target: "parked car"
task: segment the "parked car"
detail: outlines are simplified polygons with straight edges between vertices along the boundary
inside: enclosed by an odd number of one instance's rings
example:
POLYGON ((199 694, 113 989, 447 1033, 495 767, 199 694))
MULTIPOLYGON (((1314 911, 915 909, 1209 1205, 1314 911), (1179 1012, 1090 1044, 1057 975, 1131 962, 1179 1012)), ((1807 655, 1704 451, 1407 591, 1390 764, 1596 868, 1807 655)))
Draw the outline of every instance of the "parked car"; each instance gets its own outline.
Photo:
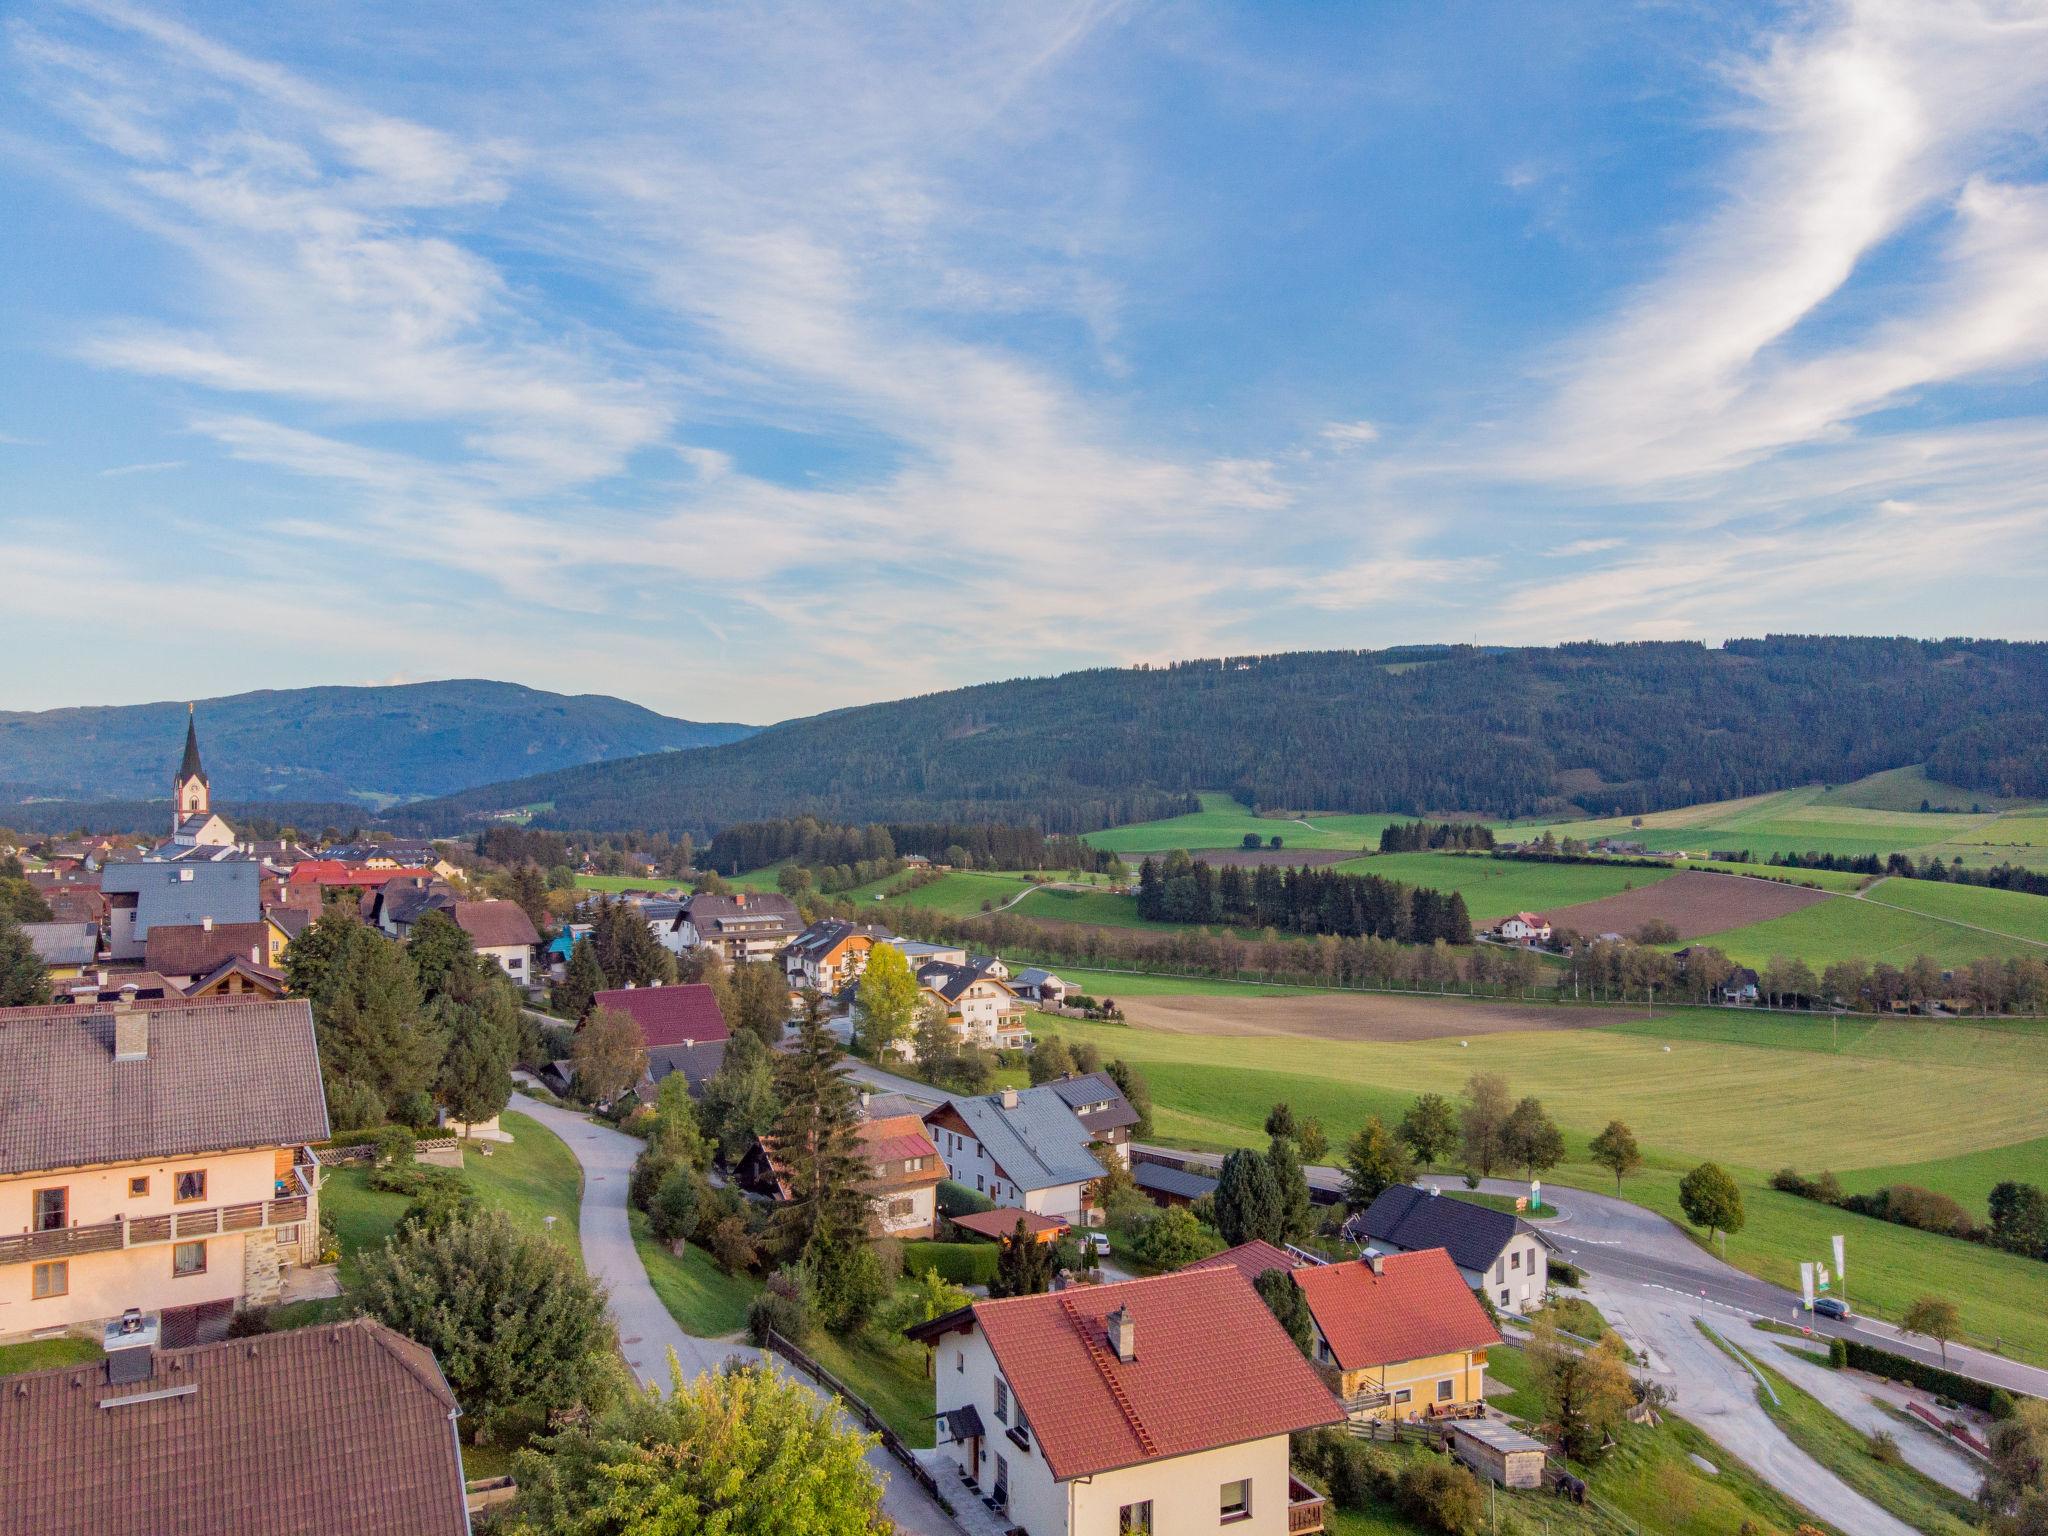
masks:
POLYGON ((1832 1296, 1823 1296, 1814 1301, 1813 1310, 1816 1315, 1836 1320, 1845 1320, 1851 1316, 1850 1308, 1846 1302, 1832 1296))
POLYGON ((1094 1251, 1098 1258, 1107 1258, 1111 1256, 1111 1243, 1107 1234, 1099 1232, 1084 1233, 1083 1241, 1094 1251))

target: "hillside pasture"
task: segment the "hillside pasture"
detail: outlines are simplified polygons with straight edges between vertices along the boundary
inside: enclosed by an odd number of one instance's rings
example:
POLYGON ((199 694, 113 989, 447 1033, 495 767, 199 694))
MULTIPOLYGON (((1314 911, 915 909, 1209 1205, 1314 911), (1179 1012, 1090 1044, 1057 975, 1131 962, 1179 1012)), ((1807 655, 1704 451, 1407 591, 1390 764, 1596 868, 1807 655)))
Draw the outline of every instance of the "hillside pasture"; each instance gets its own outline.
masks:
POLYGON ((1785 916, 1711 933, 1711 943, 1737 962, 1761 969, 1775 954, 1801 958, 1817 970, 1837 960, 1856 958, 1902 966, 1925 954, 1945 967, 1963 964, 1985 955, 2003 959, 2025 954, 2044 956, 2041 945, 1855 896, 1836 896, 1785 916))
POLYGON ((1030 892, 1012 909, 1022 916, 1102 926, 1167 932, 1180 930, 1184 925, 1145 920, 1138 916, 1135 896, 1118 894, 1108 890, 1083 890, 1061 887, 1041 887, 1030 892))
POLYGON ((1966 924, 2009 936, 2048 944, 2048 897, 1993 888, 1920 880, 1892 878, 1873 883, 1864 893, 1865 901, 1904 909, 1951 922, 1966 924))
POLYGON ((1405 818, 1386 815, 1333 814, 1304 820, 1258 813, 1226 794, 1207 792, 1200 794, 1201 810, 1177 817, 1107 829, 1085 835, 1090 845, 1131 859, 1176 850, 1218 849, 1241 846, 1245 834, 1255 834, 1263 840, 1281 836, 1284 848, 1360 851, 1377 845, 1381 829, 1405 818))
POLYGON ((1319 994, 1288 999, 1193 996, 1130 997, 1121 1004, 1128 1023, 1136 1029, 1195 1035, 1270 1036, 1377 1042, 1421 1041, 1515 1032, 1598 1028, 1612 1022, 1613 1014, 1597 1009, 1498 1002, 1449 1003, 1440 997, 1375 994, 1319 994))
POLYGON ((2004 811, 2034 803, 1981 790, 1969 789, 1930 778, 1919 764, 1875 773, 1826 793, 1823 798, 1827 804, 1891 811, 1917 812, 1922 803, 1965 810, 1973 806, 1988 811, 2004 811))
POLYGON ((1658 883, 1674 874, 1674 867, 1553 863, 1494 858, 1485 854, 1415 852, 1379 855, 1345 861, 1340 867, 1344 872, 1374 875, 1412 885, 1462 894, 1474 922, 1483 924, 1520 911, 1587 902, 1658 883))
POLYGON ((1661 881, 1598 900, 1544 909, 1541 914, 1556 927, 1569 928, 1587 936, 1610 932, 1632 935, 1648 922, 1668 922, 1683 939, 1695 938, 1778 919, 1818 904, 1844 899, 1819 891, 1775 881, 1686 870, 1661 881))
POLYGON ((1024 876, 1016 874, 957 870, 940 875, 937 879, 900 895, 888 895, 884 901, 866 903, 886 910, 890 907, 915 907, 951 916, 970 916, 982 911, 986 902, 992 909, 1016 898, 1031 888, 1024 876))

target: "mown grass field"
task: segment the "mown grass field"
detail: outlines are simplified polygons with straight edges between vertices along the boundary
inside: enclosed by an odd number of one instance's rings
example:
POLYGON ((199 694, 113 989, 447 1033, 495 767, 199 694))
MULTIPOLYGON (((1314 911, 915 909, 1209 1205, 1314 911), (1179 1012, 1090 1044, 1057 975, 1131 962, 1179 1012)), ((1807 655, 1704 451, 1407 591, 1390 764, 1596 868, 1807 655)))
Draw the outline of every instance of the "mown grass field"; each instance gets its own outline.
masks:
POLYGON ((1363 850, 1377 845, 1383 827, 1409 818, 1388 815, 1342 814, 1309 817, 1306 821, 1258 814, 1224 793, 1202 793, 1200 811, 1168 819, 1128 825, 1087 834, 1085 840, 1097 848, 1132 858, 1179 849, 1192 850, 1238 847, 1247 833, 1255 833, 1263 840, 1280 835, 1286 848, 1363 850))
POLYGON ((1099 998, 1154 996, 1203 996, 1249 999, 1311 995, 1320 989, 1207 979, 1149 975, 1055 965, 1048 968, 1083 993, 1099 998))
POLYGON ((1538 911, 1597 899, 1657 883, 1676 872, 1673 867, 1653 868, 1619 865, 1551 864, 1492 858, 1486 854, 1418 853, 1383 854, 1344 862, 1334 868, 1463 895, 1474 922, 1486 922, 1524 910, 1538 911))
POLYGON ((1032 891, 1012 909, 1022 916, 1105 926, 1157 931, 1176 931, 1184 925, 1149 921, 1138 917, 1136 897, 1103 890, 1080 890, 1047 887, 1032 891))
POLYGON ((647 890, 688 889, 687 883, 656 876, 607 876, 578 874, 575 878, 576 889, 615 894, 631 890, 647 890))
POLYGON ((984 901, 992 908, 1012 899, 1031 888, 1024 876, 1018 874, 975 871, 951 871, 916 889, 882 902, 869 901, 862 903, 883 912, 893 907, 916 907, 953 916, 970 916, 982 911, 984 901))
MULTIPOLYGON (((2048 947, 2048 897, 2015 891, 1931 881, 1892 878, 1875 883, 1864 892, 1865 901, 1906 909, 1951 922, 1968 924, 2018 938, 2032 939, 2048 947)), ((2042 958, 2048 959, 2048 949, 2044 949, 2042 958)))
POLYGON ((1890 1181, 1881 1171, 1909 1164, 1977 1209, 2004 1168, 2038 1166, 2048 1132, 2048 1054, 2039 1030, 1925 1022, 1845 1021, 1838 1044, 1828 1022, 1692 1013, 1590 1030, 1500 1034, 1394 1044, 1271 1036, 1193 1035, 1041 1019, 1039 1025, 1134 1061, 1149 1079, 1161 1141, 1208 1148, 1263 1144, 1262 1123, 1270 1104, 1285 1099, 1339 1140, 1372 1113, 1392 1122, 1422 1090, 1456 1095, 1473 1071, 1499 1072, 1516 1094, 1537 1094, 1567 1133, 1567 1160, 1545 1182, 1612 1191, 1613 1179, 1587 1160, 1586 1140, 1612 1117, 1629 1122, 1648 1154, 1648 1166, 1625 1186, 1627 1197, 1681 1222, 1677 1182, 1699 1160, 1722 1161, 1744 1187, 1749 1222, 1727 1242, 1731 1262, 1796 1289, 1798 1260, 1825 1253, 1830 1233, 1843 1232, 1851 1244, 1851 1292, 1860 1308, 1896 1316, 1938 1273, 1973 1336, 2048 1363, 2048 1271, 2022 1258, 1860 1217, 1767 1188, 1769 1173, 1782 1166, 1854 1172, 1858 1186, 1890 1181))
MULTIPOLYGON (((1817 970, 1834 961, 1858 956, 1873 963, 1884 961, 1901 966, 1924 954, 1949 967, 1986 955, 2003 959, 2024 954, 2045 955, 2040 945, 1999 933, 1991 933, 1923 913, 1852 896, 1841 896, 1765 922, 1714 932, 1701 940, 1740 962, 1760 969, 1775 955, 1797 956, 1817 970)), ((1930 884, 1926 882, 1888 881, 1878 889, 1885 893, 1900 886, 1930 884)), ((2048 898, 2021 896, 2019 900, 2048 902, 2048 898)))

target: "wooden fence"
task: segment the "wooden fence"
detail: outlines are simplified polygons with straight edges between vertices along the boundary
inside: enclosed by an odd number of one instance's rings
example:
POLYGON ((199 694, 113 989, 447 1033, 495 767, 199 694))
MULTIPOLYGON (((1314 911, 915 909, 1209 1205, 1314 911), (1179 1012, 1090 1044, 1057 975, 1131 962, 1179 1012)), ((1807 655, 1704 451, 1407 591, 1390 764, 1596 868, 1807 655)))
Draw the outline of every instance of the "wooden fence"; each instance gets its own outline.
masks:
POLYGON ((789 1362, 827 1391, 841 1400, 846 1409, 859 1419, 866 1429, 877 1434, 883 1448, 907 1470, 914 1481, 951 1516, 954 1507, 927 1468, 917 1459, 913 1450, 861 1397, 795 1344, 771 1329, 766 1338, 766 1347, 789 1362))

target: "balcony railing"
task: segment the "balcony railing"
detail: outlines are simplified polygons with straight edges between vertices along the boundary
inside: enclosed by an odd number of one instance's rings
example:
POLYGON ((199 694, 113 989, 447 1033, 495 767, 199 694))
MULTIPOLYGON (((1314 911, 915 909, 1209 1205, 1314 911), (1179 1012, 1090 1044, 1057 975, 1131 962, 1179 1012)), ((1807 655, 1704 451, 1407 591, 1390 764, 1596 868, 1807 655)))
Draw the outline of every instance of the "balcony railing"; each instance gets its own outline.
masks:
POLYGON ((1324 1530, 1324 1498, 1298 1479, 1289 1476, 1288 1529, 1289 1536, 1311 1536, 1324 1530))
POLYGON ((306 1220, 310 1204, 306 1193, 286 1197, 172 1212, 39 1232, 0 1236, 0 1265, 68 1258, 72 1256, 265 1228, 306 1220))

